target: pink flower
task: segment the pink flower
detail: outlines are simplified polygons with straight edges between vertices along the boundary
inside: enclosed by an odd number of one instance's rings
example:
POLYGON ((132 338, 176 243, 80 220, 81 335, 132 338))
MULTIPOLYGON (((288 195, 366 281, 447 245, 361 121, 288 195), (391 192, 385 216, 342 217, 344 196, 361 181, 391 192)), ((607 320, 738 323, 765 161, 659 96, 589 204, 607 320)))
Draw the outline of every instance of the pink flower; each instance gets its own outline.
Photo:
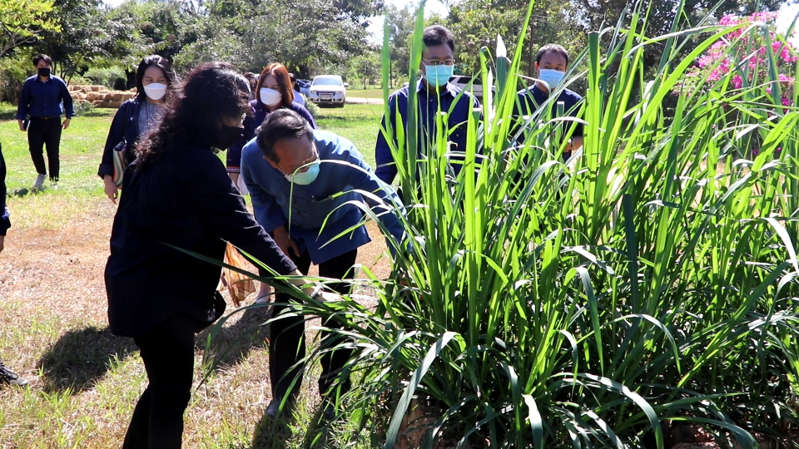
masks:
POLYGON ((792 77, 790 77, 784 74, 779 74, 778 77, 779 82, 789 84, 793 84, 794 80, 794 78, 792 77))
POLYGON ((737 16, 732 14, 727 14, 720 19, 719 24, 722 25, 726 26, 737 25, 739 22, 737 16))
POLYGON ((743 86, 743 81, 740 75, 735 75, 732 79, 731 81, 734 88, 739 89, 743 86))
POLYGON ((791 100, 787 97, 783 96, 781 100, 783 106, 790 106, 791 104, 791 100))

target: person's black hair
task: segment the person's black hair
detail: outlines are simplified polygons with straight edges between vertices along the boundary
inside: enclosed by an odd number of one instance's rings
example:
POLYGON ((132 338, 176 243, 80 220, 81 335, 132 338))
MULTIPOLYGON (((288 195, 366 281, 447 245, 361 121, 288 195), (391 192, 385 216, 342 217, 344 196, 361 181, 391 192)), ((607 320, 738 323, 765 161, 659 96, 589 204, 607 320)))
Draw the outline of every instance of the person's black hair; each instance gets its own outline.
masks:
POLYGON ((569 63, 569 57, 568 53, 564 47, 558 44, 549 43, 545 45, 540 48, 536 54, 535 62, 539 63, 542 58, 546 53, 553 52, 562 56, 565 59, 567 67, 569 63))
POLYGON ((222 119, 240 117, 249 111, 249 82, 229 64, 221 62, 209 62, 196 67, 181 85, 176 88, 174 94, 167 104, 167 110, 159 126, 148 135, 140 139, 137 146, 137 169, 142 169, 157 161, 162 154, 171 151, 198 149, 205 149, 216 144, 222 127, 222 119))
POLYGON ((280 160, 274 150, 274 144, 280 140, 288 138, 293 139, 306 138, 310 140, 313 138, 313 129, 307 121, 295 111, 285 108, 281 108, 269 114, 263 124, 259 127, 256 141, 264 156, 277 163, 280 160))
POLYGON ((167 101, 169 98, 170 91, 174 88, 177 77, 173 69, 169 60, 159 55, 148 55, 141 60, 137 68, 136 77, 137 99, 141 102, 146 101, 146 96, 143 85, 143 79, 145 71, 150 67, 156 67, 161 70, 168 81, 167 92, 167 101))
POLYGON ((440 25, 433 25, 424 29, 422 39, 425 47, 431 47, 441 45, 447 45, 453 52, 455 51, 454 38, 453 34, 446 28, 440 25))
POLYGON ((38 54, 32 58, 32 62, 34 66, 37 66, 40 61, 45 61, 48 65, 52 66, 52 61, 51 57, 45 54, 38 54))

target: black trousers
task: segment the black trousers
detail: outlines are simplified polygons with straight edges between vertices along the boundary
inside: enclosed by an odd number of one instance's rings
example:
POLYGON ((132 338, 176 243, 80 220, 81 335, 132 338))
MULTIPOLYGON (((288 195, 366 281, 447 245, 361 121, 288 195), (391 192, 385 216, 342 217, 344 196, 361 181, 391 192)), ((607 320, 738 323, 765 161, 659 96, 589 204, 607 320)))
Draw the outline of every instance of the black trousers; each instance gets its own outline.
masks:
MULTIPOLYGON (((304 319, 302 315, 278 319, 271 324, 269 361, 270 365, 270 380, 274 399, 282 399, 291 388, 295 394, 299 389, 303 376, 304 366, 300 362, 305 356, 304 319)), ((325 352, 321 358, 322 374, 319 380, 319 392, 325 396, 330 390, 337 376, 350 357, 352 351, 339 349, 331 352, 325 352)), ((353 268, 357 255, 356 249, 319 264, 319 276, 345 280, 354 278, 353 268)), ((311 260, 306 250, 299 258, 288 252, 300 272, 307 275, 311 260)), ((324 346, 330 348, 338 344, 338 339, 326 332, 322 337, 324 346)), ((345 282, 328 286, 342 294, 349 294, 351 285, 345 282)), ((276 294, 276 302, 285 304, 295 300, 285 294, 276 294)), ((322 325, 332 329, 342 328, 340 324, 334 320, 327 320, 322 325)), ((289 306, 276 304, 274 311, 275 316, 289 306)), ((349 380, 340 384, 344 392, 349 389, 349 380)))
POLYGON ((182 443, 183 421, 183 414, 189 402, 193 376, 195 321, 185 316, 177 315, 159 325, 149 334, 134 339, 139 348, 149 380, 149 384, 137 403, 124 440, 123 449, 179 449, 182 443))
POLYGON ((31 118, 28 130, 28 135, 29 151, 36 170, 38 174, 47 174, 43 153, 43 146, 46 146, 50 180, 58 181, 60 168, 59 159, 59 151, 61 132, 62 130, 60 117, 53 118, 31 118))

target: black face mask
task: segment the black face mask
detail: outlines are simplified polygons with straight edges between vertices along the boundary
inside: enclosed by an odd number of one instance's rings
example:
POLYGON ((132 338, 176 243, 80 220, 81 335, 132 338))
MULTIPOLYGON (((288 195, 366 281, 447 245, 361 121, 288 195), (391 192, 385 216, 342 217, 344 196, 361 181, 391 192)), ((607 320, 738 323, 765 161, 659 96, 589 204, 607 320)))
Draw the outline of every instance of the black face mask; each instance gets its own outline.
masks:
POLYGON ((39 76, 45 77, 49 77, 51 73, 51 69, 49 68, 38 68, 37 71, 39 76))
POLYGON ((221 149, 226 149, 239 140, 243 138, 244 134, 244 127, 242 126, 238 127, 234 126, 222 126, 218 134, 216 146, 221 149))

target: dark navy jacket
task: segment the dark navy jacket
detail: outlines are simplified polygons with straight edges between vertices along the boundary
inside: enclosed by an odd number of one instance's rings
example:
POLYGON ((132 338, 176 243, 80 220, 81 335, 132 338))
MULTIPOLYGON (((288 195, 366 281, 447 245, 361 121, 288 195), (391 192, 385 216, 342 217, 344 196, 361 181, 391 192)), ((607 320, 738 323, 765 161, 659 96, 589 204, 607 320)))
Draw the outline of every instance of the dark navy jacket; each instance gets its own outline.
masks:
MULTIPOLYGON (((549 94, 538 87, 537 82, 533 87, 519 91, 517 94, 517 103, 515 106, 514 115, 518 116, 531 115, 542 105, 549 99, 549 94)), ((563 101, 565 114, 572 117, 576 116, 580 108, 582 97, 575 92, 568 89, 563 89, 556 101, 563 101)), ((578 123, 572 136, 583 136, 583 125, 578 123)), ((552 114, 556 111, 554 103, 552 106, 552 114)))
MULTIPOLYGON (((479 102, 466 91, 456 103, 456 99, 461 92, 456 86, 448 82, 438 98, 429 94, 424 81, 419 79, 416 87, 418 95, 418 124, 420 128, 417 134, 417 147, 418 157, 422 156, 423 143, 435 136, 435 114, 440 110, 444 112, 450 111, 448 126, 450 132, 449 141, 455 144, 451 151, 465 152, 466 139, 466 123, 473 107, 479 107, 479 102)), ((381 123, 382 129, 378 132, 375 150, 375 156, 377 167, 375 173, 383 181, 390 185, 397 173, 390 147, 381 130, 386 128, 386 117, 384 116, 381 123)), ((390 120, 394 134, 393 145, 397 145, 396 133, 397 123, 395 110, 399 112, 403 126, 407 123, 407 116, 409 89, 407 85, 394 93, 389 98, 390 120)), ((459 172, 461 165, 452 165, 455 172, 459 172)))
POLYGON ((105 271, 110 329, 117 335, 136 336, 148 333, 152 327, 177 314, 182 314, 207 325, 221 271, 220 267, 174 249, 169 245, 222 261, 227 240, 281 274, 287 274, 297 269, 248 211, 242 198, 230 180, 223 165, 210 147, 186 146, 173 147, 150 165, 137 170, 135 161, 126 171, 119 207, 114 220, 110 243, 110 254, 105 271))
POLYGON ((1 146, 0 144, 0 236, 5 236, 7 231, 10 226, 10 217, 9 212, 6 206, 6 194, 7 194, 5 181, 6 175, 6 168, 1 146))
POLYGON ((28 118, 51 117, 58 117, 65 112, 67 117, 70 118, 74 116, 73 103, 72 98, 68 90, 65 82, 59 77, 51 75, 47 81, 43 83, 38 78, 38 74, 25 79, 19 101, 17 115, 17 120, 24 120, 28 118), (64 111, 62 111, 61 103, 63 102, 64 111))
MULTIPOLYGON (((244 134, 243 138, 231 146, 227 152, 227 167, 229 172, 237 173, 240 172, 240 166, 242 150, 245 144, 255 136, 256 129, 261 125, 269 113, 265 105, 256 99, 250 101, 252 116, 247 116, 244 121, 244 134)), ((287 108, 296 112, 308 121, 312 128, 317 128, 314 119, 306 108, 295 101, 290 104, 287 108)))
POLYGON ((136 98, 127 101, 122 104, 115 115, 111 125, 104 149, 102 159, 98 171, 98 175, 102 178, 106 175, 113 175, 114 171, 113 166, 113 157, 112 152, 114 147, 124 139, 127 143, 128 149, 126 152, 126 157, 131 164, 135 156, 132 151, 139 135, 138 119, 141 102, 136 98))

